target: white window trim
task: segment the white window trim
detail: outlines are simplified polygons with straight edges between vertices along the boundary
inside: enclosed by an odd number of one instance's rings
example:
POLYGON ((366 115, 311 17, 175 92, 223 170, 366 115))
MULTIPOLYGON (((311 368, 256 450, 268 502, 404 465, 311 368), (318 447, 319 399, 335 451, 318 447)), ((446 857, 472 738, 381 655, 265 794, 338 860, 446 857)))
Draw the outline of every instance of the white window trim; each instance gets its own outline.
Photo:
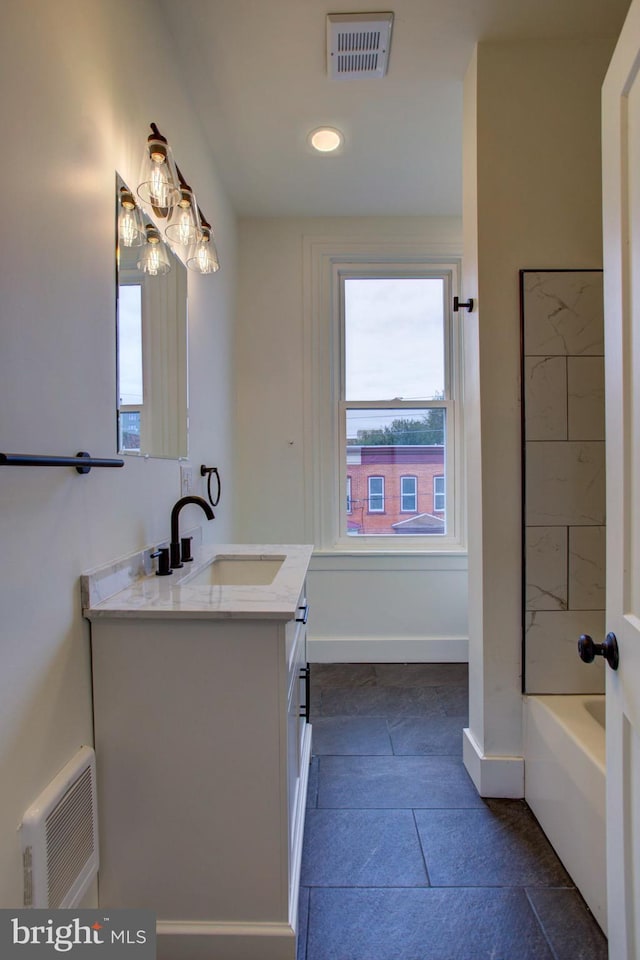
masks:
POLYGON ((416 513, 418 504, 418 484, 416 475, 402 475, 400 478, 400 513, 416 513), (403 505, 405 494, 403 488, 405 480, 412 480, 414 484, 413 493, 405 495, 413 498, 414 504, 414 508, 405 508, 403 505))
POLYGON ((466 551, 466 533, 462 399, 462 314, 452 314, 449 346, 452 363, 450 383, 451 395, 454 400, 454 444, 447 444, 446 470, 448 503, 453 505, 448 514, 448 531, 444 537, 353 537, 346 534, 346 496, 344 470, 335 469, 343 461, 344 431, 338 412, 336 378, 341 367, 341 348, 338 275, 341 271, 356 272, 372 265, 383 265, 386 273, 394 266, 398 275, 413 276, 428 270, 449 275, 448 297, 460 292, 461 248, 460 243, 408 240, 391 238, 379 241, 304 237, 303 244, 304 261, 305 355, 306 383, 304 413, 305 436, 311 437, 304 451, 305 476, 310 480, 305 487, 305 535, 315 544, 317 553, 371 554, 457 553, 466 551))
POLYGON ((346 511, 347 515, 352 515, 352 480, 351 476, 347 476, 346 481, 346 511))
POLYGON ((438 512, 442 512, 446 511, 446 497, 447 493, 446 488, 446 481, 445 484, 445 489, 442 491, 436 491, 436 481, 439 480, 444 479, 444 475, 438 475, 433 477, 433 505, 434 513, 438 512), (445 508, 438 508, 436 505, 436 496, 440 497, 440 496, 444 497, 445 503, 445 508))

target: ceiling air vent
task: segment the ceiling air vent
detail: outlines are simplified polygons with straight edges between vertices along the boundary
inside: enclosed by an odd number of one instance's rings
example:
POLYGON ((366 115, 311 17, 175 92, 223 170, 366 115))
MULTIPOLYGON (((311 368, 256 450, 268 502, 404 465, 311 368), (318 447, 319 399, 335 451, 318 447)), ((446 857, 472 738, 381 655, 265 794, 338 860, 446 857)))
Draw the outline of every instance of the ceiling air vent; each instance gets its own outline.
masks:
POLYGON ((327 18, 327 63, 329 76, 333 79, 368 78, 376 78, 383 77, 387 71, 393 17, 393 13, 329 14, 327 18))

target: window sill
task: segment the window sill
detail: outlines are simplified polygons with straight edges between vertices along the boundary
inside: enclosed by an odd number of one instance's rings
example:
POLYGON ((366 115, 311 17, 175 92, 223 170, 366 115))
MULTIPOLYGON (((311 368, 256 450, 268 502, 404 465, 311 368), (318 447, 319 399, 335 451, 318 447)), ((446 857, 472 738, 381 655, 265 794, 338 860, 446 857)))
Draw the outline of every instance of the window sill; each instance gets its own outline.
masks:
POLYGON ((350 555, 357 556, 365 554, 375 556, 396 556, 400 555, 409 556, 467 555, 468 551, 467 546, 452 538, 434 536, 429 538, 423 536, 407 537, 394 537, 356 536, 335 542, 329 546, 316 546, 314 551, 315 555, 340 556, 350 555))
POLYGON ((376 551, 368 550, 352 551, 331 549, 333 550, 314 550, 310 567, 311 571, 330 571, 343 570, 347 571, 362 570, 380 571, 385 570, 395 571, 414 570, 424 571, 445 570, 466 572, 468 567, 468 558, 466 550, 426 551, 376 551))
POLYGON ((368 547, 364 547, 360 549, 334 547, 330 548, 314 548, 314 556, 382 556, 390 557, 399 556, 411 557, 418 556, 460 556, 467 557, 468 552, 466 547, 451 546, 440 549, 419 548, 413 549, 379 549, 368 547))

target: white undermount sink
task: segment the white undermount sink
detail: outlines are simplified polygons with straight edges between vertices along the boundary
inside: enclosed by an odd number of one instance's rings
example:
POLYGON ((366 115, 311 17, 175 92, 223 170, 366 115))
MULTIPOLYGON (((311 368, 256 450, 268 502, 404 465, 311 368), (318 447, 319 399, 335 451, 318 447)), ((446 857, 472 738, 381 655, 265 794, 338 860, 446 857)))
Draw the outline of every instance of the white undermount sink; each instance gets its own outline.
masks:
POLYGON ((285 556, 226 555, 217 557, 201 571, 187 581, 185 585, 192 586, 215 585, 238 586, 249 586, 268 585, 272 583, 280 569, 285 558, 285 556))

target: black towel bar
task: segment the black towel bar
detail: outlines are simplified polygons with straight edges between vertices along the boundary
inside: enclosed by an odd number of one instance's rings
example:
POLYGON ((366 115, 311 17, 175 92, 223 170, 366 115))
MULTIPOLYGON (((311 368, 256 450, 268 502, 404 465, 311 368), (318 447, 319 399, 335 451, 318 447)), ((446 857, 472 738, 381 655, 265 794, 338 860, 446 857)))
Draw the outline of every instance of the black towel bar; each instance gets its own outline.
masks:
POLYGON ((89 453, 82 451, 75 456, 70 457, 60 456, 21 454, 8 454, 0 453, 0 465, 35 466, 72 466, 81 474, 88 474, 92 467, 118 468, 124 466, 124 460, 116 459, 93 458, 89 453))

